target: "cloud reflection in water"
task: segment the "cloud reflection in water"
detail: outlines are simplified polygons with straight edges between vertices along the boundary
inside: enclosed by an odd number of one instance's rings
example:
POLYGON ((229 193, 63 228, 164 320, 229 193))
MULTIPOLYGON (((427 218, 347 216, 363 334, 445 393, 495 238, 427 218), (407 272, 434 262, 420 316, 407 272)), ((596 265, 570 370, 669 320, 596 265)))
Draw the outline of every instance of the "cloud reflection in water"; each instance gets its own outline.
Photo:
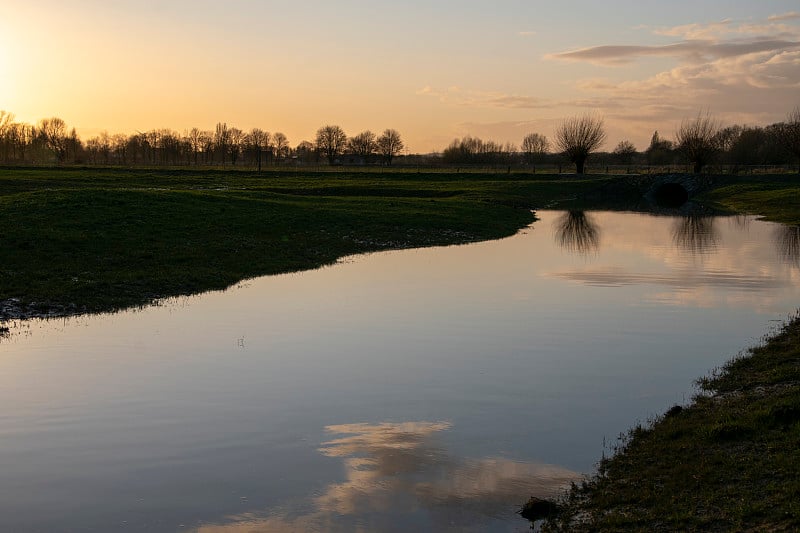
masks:
POLYGON ((555 496, 580 477, 577 473, 556 466, 517 462, 503 458, 467 460, 454 457, 436 444, 436 434, 451 428, 449 422, 404 422, 396 423, 332 425, 325 428, 328 432, 340 436, 323 443, 319 451, 329 457, 342 458, 345 469, 345 481, 329 484, 313 501, 310 511, 304 513, 270 510, 230 517, 228 523, 200 527, 202 533, 309 531, 392 531, 415 530, 445 531, 524 530, 529 526, 513 513, 531 495, 542 497, 555 496))

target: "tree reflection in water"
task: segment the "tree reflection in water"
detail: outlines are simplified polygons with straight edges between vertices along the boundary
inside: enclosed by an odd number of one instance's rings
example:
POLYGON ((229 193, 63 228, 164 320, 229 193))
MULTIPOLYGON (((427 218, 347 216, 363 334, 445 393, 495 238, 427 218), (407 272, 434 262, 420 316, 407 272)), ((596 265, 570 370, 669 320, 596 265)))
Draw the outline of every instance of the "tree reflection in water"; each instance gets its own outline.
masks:
POLYGON ((689 215, 679 220, 678 220, 673 229, 673 239, 676 245, 693 255, 702 254, 716 249, 719 239, 719 233, 715 225, 715 217, 703 215, 689 215))
POLYGON ((555 235, 556 241, 563 249, 585 255, 598 252, 600 241, 600 234, 599 227, 593 219, 583 211, 568 211, 558 217, 555 222, 555 235))
POLYGON ((792 264, 793 266, 800 267, 800 226, 788 226, 782 225, 775 229, 775 243, 778 249, 778 253, 783 260, 792 264))

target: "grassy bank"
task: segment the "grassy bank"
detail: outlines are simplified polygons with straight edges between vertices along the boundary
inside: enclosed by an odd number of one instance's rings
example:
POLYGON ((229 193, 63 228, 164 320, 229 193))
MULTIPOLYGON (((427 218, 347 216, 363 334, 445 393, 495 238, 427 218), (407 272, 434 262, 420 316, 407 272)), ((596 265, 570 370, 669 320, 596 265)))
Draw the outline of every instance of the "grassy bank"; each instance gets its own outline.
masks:
POLYGON ((778 333, 748 353, 731 361, 709 377, 699 381, 701 392, 688 407, 670 409, 661 419, 633 428, 613 456, 601 462, 598 473, 585 483, 573 489, 557 517, 546 524, 545 531, 797 531, 800 527, 800 337, 800 319, 795 318, 778 333))
POLYGON ((800 225, 800 175, 790 175, 772 176, 728 177, 720 179, 716 188, 702 195, 700 199, 707 202, 712 202, 735 212, 760 215, 769 220, 791 225, 800 225))
POLYGON ((68 169, 0 169, 0 317, 106 311, 146 304, 158 297, 182 295, 223 288, 248 277, 314 268, 346 255, 383 249, 451 244, 509 236, 533 220, 530 209, 575 196, 588 185, 584 180, 542 176, 483 174, 384 172, 279 172, 68 169))

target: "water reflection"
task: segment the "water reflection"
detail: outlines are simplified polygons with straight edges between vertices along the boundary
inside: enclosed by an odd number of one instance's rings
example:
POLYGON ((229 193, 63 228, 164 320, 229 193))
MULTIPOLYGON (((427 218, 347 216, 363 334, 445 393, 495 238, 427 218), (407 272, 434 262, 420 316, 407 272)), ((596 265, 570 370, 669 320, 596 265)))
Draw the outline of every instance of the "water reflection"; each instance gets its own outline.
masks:
POLYGON ((738 214, 728 217, 727 218, 728 222, 735 228, 741 231, 749 231, 753 218, 748 215, 744 215, 738 214))
POLYGON ((800 267, 800 226, 777 226, 774 236, 780 257, 786 262, 790 263, 795 266, 800 267))
POLYGON ((563 249, 580 254, 587 255, 598 251, 600 242, 600 232, 597 223, 584 211, 567 211, 558 217, 555 222, 555 237, 557 242, 563 249))
POLYGON ((703 215, 689 215, 677 220, 673 228, 673 240, 675 244, 685 251, 694 255, 705 254, 715 250, 719 242, 719 233, 715 225, 715 217, 703 215))
POLYGON ((553 497, 579 477, 577 473, 555 466, 517 462, 502 458, 463 460, 448 454, 436 441, 437 434, 452 427, 449 422, 405 422, 396 423, 332 425, 325 428, 328 432, 340 436, 322 444, 319 450, 325 456, 342 459, 345 469, 345 481, 328 485, 312 502, 311 509, 301 513, 282 510, 249 513, 231 517, 228 523, 202 526, 199 531, 205 533, 249 531, 275 532, 316 530, 333 531, 413 530, 458 531, 497 529, 516 529, 523 524, 514 512, 526 496, 553 497))

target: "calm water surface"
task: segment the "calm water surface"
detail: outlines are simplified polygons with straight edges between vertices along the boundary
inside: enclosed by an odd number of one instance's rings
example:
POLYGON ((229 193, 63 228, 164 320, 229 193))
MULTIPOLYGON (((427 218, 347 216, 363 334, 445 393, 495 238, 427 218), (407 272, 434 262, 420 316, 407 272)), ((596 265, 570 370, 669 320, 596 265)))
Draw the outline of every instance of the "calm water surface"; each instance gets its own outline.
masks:
POLYGON ((591 472, 604 446, 632 424, 691 398, 693 380, 750 345, 796 309, 800 300, 799 233, 749 218, 652 217, 639 214, 539 212, 542 219, 511 239, 454 247, 399 251, 355 257, 321 270, 253 280, 231 290, 173 301, 140 311, 22 325, 0 343, 0 528, 4 531, 505 531, 527 531, 528 525, 513 513, 529 495, 551 496, 582 473, 591 472))

